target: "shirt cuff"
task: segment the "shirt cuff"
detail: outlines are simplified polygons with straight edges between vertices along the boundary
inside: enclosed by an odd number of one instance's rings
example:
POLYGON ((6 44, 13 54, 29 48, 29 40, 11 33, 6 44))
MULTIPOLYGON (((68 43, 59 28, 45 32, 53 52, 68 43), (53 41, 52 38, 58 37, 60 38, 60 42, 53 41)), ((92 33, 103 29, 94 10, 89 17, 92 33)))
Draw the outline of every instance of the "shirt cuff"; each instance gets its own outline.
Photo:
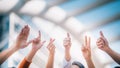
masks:
POLYGON ((29 67, 31 63, 32 62, 27 61, 25 57, 19 65, 18 68, 29 68, 29 67))
POLYGON ((71 60, 69 61, 68 62, 65 58, 63 61, 63 68, 70 68, 71 66, 71 60))

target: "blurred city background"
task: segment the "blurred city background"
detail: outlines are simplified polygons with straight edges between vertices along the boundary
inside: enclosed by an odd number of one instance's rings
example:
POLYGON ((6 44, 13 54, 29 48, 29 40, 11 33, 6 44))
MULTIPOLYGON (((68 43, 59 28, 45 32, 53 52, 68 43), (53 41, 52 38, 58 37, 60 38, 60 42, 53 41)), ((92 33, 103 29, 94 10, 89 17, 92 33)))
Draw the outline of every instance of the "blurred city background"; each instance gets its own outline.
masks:
MULTIPOLYGON (((99 49, 96 45, 96 41, 99 36, 99 31, 103 31, 104 35, 108 39, 110 47, 117 52, 120 53, 120 1, 118 0, 0 0, 0 52, 6 49, 11 46, 14 42, 21 29, 24 25, 28 24, 31 29, 30 31, 29 40, 35 38, 38 34, 38 30, 40 30, 42 34, 42 40, 46 40, 48 42, 50 38, 51 37, 57 39, 55 40, 56 52, 55 59, 54 68, 62 68, 62 64, 64 57, 64 53, 63 40, 66 36, 66 33, 69 32, 72 38, 71 57, 72 55, 73 60, 77 60, 84 64, 87 67, 84 57, 82 56, 81 49, 82 44, 84 36, 87 35, 91 37, 92 43, 91 42, 92 50, 92 58, 94 62, 96 68, 112 68, 116 66, 118 66, 118 64, 113 61, 110 56, 109 56, 104 52, 99 49)), ((1 65, 1 68, 16 68, 19 63, 31 49, 31 45, 26 48, 20 50, 11 56, 6 62, 1 65)), ((32 64, 31 63, 30 68, 45 68, 49 53, 46 47, 47 43, 37 52, 38 53, 34 56, 32 64)))

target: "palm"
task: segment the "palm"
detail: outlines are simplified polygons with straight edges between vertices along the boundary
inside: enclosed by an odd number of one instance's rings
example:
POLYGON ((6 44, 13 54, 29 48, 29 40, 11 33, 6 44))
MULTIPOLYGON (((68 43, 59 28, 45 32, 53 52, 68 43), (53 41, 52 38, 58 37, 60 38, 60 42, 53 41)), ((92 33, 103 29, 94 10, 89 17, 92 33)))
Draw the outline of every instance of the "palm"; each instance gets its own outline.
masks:
POLYGON ((67 37, 64 39, 63 44, 66 49, 70 49, 71 45, 71 39, 69 35, 69 33, 67 33, 67 37))
POLYGON ((29 33, 30 28, 26 25, 22 30, 18 36, 16 42, 17 45, 15 46, 18 48, 23 48, 27 46, 27 40, 29 33))
POLYGON ((90 42, 90 38, 87 39, 87 35, 85 38, 85 42, 83 46, 82 47, 82 51, 83 55, 86 59, 91 57, 91 53, 90 42))
POLYGON ((86 57, 90 57, 91 55, 91 54, 90 50, 86 48, 87 49, 82 50, 82 52, 85 58, 86 57))
POLYGON ((45 42, 46 41, 41 42, 41 34, 39 30, 39 36, 32 41, 33 42, 32 45, 32 49, 36 50, 40 49, 45 42))
POLYGON ((103 31, 100 31, 100 35, 101 37, 97 40, 97 44, 98 48, 102 50, 106 50, 108 47, 109 49, 108 42, 104 36, 102 32, 103 31))
POLYGON ((52 43, 56 40, 54 39, 50 39, 50 41, 47 47, 47 48, 51 54, 54 54, 55 50, 55 45, 52 43))
MULTIPOLYGON (((32 47, 33 49, 37 50, 41 48, 41 43, 40 42, 38 43, 33 42, 32 47)), ((36 41, 37 41, 37 40, 36 39, 36 41)))

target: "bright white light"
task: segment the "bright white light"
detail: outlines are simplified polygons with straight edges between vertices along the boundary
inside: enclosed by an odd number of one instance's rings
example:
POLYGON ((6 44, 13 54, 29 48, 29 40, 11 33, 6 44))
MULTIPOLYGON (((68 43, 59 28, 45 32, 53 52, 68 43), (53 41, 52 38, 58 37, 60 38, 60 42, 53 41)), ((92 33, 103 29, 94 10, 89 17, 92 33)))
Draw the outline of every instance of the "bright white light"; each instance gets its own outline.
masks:
POLYGON ((56 6, 55 6, 51 8, 50 8, 46 14, 45 13, 45 17, 52 20, 56 22, 60 22, 65 19, 66 15, 66 12, 62 9, 56 6))
POLYGON ((60 45, 64 45, 60 43, 63 43, 63 39, 67 36, 66 35, 67 32, 63 29, 59 27, 56 27, 54 30, 53 29, 49 35, 54 38, 56 39, 56 42, 57 40, 60 45))
POLYGON ((25 4, 20 11, 21 13, 25 13, 35 15, 39 14, 43 11, 46 6, 46 5, 45 1, 39 0, 41 1, 37 0, 34 0, 36 1, 30 1, 25 4))
POLYGON ((37 64, 32 63, 31 63, 29 68, 41 68, 36 65, 37 64))
POLYGON ((70 18, 66 20, 65 25, 66 27, 76 33, 80 32, 83 28, 83 26, 80 21, 79 21, 73 17, 70 17, 70 18))
POLYGON ((38 17, 33 17, 35 18, 32 18, 33 23, 42 30, 46 33, 50 34, 49 33, 54 29, 54 24, 45 20, 38 17))
POLYGON ((14 67, 12 66, 16 67, 16 65, 14 61, 20 62, 24 57, 23 55, 17 52, 16 52, 8 58, 8 67, 14 67))
POLYGON ((10 10, 17 4, 19 0, 0 0, 0 13, 4 13, 9 11, 10 10))

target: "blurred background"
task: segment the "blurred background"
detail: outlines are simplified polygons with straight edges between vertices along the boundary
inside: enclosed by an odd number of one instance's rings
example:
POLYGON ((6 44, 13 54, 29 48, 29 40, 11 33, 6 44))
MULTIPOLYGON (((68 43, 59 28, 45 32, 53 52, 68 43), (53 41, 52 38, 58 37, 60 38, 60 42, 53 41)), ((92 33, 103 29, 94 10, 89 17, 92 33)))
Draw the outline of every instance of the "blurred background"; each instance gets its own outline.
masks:
MULTIPOLYGON (((33 60, 32 65, 31 63, 30 68, 45 68, 49 53, 46 47, 51 37, 56 39, 54 43, 56 47, 56 53, 55 57, 54 68, 62 68, 62 65, 64 57, 64 53, 63 40, 66 36, 66 33, 69 32, 72 38, 71 57, 72 55, 73 60, 77 60, 84 64, 86 68, 87 68, 87 66, 84 57, 82 56, 81 49, 82 43, 84 39, 85 34, 86 35, 90 36, 92 41, 91 45, 92 49, 92 58, 94 62, 96 68, 112 68, 116 66, 118 66, 118 64, 113 61, 109 55, 102 51, 96 46, 96 41, 98 37, 99 39, 99 31, 103 31, 104 35, 108 39, 110 47, 117 52, 120 53, 120 1, 118 0, 0 0, 0 52, 1 52, 14 44, 14 42, 21 29, 27 24, 31 28, 29 38, 28 40, 35 38, 38 34, 38 30, 40 30, 42 34, 42 40, 46 40, 47 42, 37 53, 34 57, 33 60)), ((20 50, 14 54, 5 62, 1 65, 1 68, 16 68, 20 61, 27 55, 31 48, 31 45, 27 46, 29 47, 20 50)))

